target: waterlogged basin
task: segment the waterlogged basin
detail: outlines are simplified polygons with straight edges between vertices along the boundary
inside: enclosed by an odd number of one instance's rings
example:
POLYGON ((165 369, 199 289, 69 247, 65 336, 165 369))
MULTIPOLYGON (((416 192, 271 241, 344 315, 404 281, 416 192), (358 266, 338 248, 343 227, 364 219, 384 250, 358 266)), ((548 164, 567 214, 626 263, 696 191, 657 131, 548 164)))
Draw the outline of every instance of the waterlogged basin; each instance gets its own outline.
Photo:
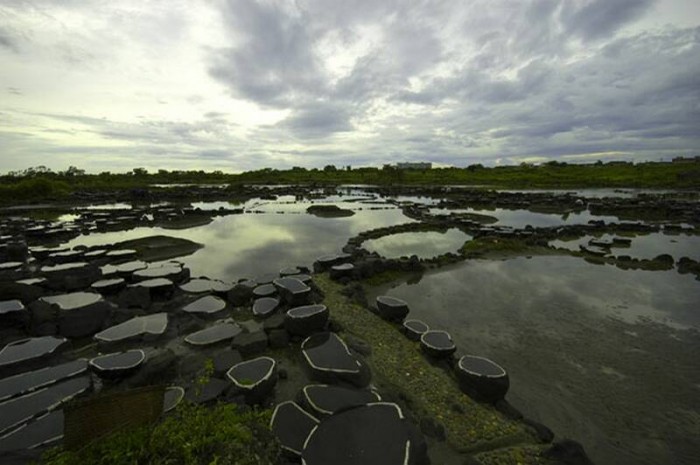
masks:
POLYGON ((0 434, 24 423, 44 412, 52 410, 76 396, 88 390, 91 386, 91 382, 89 377, 84 376, 61 382, 52 386, 0 403, 0 434))
POLYGON ((125 322, 111 327, 95 335, 94 339, 101 343, 115 343, 137 338, 146 338, 150 336, 154 338, 161 336, 166 330, 168 325, 168 314, 163 312, 146 316, 133 318, 125 322))
POLYGON ((39 359, 50 355, 66 345, 68 340, 62 337, 45 336, 43 337, 31 338, 15 341, 6 345, 0 352, 0 370, 16 366, 23 363, 39 359))
POLYGON ((186 342, 195 346, 207 346, 229 341, 242 332, 242 328, 234 322, 221 322, 215 324, 212 326, 188 335, 185 339, 186 342))
POLYGON ((0 402, 13 397, 19 396, 57 382, 70 377, 76 376, 83 373, 87 370, 87 361, 82 359, 74 361, 12 376, 0 380, 0 402))
POLYGON ((423 259, 427 259, 451 252, 457 252, 464 243, 473 237, 456 228, 450 228, 444 233, 433 231, 400 233, 369 240, 362 243, 362 247, 371 252, 375 252, 386 258, 397 258, 415 255, 423 259))
POLYGON ((183 307, 183 311, 190 314, 206 316, 216 315, 226 309, 226 302, 222 299, 218 297, 209 295, 211 296, 205 296, 183 307))

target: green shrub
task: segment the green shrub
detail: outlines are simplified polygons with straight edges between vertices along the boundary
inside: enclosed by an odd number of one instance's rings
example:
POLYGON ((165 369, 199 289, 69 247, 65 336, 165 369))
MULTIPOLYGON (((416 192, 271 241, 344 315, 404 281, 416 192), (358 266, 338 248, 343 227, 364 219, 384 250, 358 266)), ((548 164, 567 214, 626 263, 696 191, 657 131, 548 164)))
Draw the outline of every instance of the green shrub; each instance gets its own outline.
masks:
POLYGON ((49 465, 212 465, 219 464, 242 465, 263 465, 276 463, 279 456, 278 444, 268 429, 271 412, 267 410, 244 410, 233 404, 220 404, 209 408, 184 402, 170 415, 153 427, 143 427, 115 433, 102 440, 96 441, 80 451, 72 452, 57 448, 47 451, 42 458, 42 463, 49 465))

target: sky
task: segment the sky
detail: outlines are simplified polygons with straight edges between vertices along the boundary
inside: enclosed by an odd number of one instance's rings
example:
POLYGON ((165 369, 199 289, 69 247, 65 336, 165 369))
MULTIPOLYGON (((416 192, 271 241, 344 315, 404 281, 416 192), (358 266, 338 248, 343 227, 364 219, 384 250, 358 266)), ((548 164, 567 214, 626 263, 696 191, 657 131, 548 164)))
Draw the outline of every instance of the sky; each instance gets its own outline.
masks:
POLYGON ((429 161, 438 166, 493 165, 561 161, 572 163, 613 160, 647 161, 700 155, 700 0, 279 0, 0 0, 0 173, 43 165, 57 172, 75 166, 92 173, 129 171, 133 168, 238 172, 271 167, 376 166, 404 161, 429 161))

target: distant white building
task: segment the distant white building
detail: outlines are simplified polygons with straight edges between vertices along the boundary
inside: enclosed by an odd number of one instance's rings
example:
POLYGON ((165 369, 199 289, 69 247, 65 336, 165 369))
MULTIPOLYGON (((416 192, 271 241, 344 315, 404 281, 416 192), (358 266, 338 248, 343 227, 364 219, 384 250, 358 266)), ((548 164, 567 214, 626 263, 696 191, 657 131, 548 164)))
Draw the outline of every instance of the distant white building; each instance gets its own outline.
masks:
POLYGON ((400 162, 396 164, 398 169, 417 169, 424 170, 432 168, 432 163, 428 162, 400 162))

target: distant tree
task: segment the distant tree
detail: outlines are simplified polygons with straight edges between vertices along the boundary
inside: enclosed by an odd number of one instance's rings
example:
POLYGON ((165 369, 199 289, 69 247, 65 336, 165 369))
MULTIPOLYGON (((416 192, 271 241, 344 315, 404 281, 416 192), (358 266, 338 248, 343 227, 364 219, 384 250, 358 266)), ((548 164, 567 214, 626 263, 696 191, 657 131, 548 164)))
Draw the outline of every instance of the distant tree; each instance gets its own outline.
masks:
POLYGON ((148 173, 147 169, 140 167, 138 168, 136 168, 132 169, 132 174, 135 176, 144 176, 148 174, 148 173))
POLYGON ((324 172, 333 172, 337 171, 337 168, 333 165, 326 165, 323 169, 324 172))
POLYGON ((65 172, 61 173, 65 176, 71 177, 76 176, 84 176, 85 174, 85 170, 77 168, 77 167, 71 165, 65 172))
POLYGON ((484 168, 482 164, 472 164, 473 165, 469 165, 467 168, 468 171, 473 172, 484 168))

